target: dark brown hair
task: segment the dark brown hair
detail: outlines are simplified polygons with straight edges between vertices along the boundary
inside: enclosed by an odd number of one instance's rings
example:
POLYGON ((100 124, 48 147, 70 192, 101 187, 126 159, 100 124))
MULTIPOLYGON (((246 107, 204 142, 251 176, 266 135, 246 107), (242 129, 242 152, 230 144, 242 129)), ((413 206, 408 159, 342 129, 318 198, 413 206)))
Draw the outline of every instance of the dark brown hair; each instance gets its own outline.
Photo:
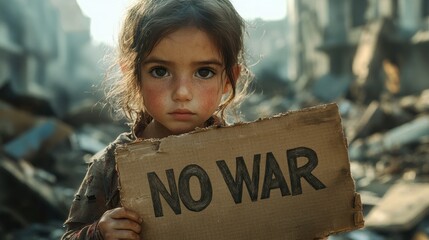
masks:
POLYGON ((152 118, 145 112, 143 100, 141 93, 141 69, 142 63, 159 41, 169 34, 183 27, 193 26, 207 33, 218 48, 225 65, 225 73, 231 84, 232 90, 219 107, 217 114, 221 119, 225 120, 225 109, 231 110, 238 117, 236 110, 244 97, 250 80, 250 76, 243 59, 243 38, 245 23, 228 0, 137 0, 129 8, 125 17, 119 37, 119 61, 123 75, 112 87, 108 93, 108 97, 114 99, 115 106, 122 110, 126 117, 135 123, 148 124, 152 118), (234 68, 237 64, 241 66, 240 78, 235 82, 234 68))

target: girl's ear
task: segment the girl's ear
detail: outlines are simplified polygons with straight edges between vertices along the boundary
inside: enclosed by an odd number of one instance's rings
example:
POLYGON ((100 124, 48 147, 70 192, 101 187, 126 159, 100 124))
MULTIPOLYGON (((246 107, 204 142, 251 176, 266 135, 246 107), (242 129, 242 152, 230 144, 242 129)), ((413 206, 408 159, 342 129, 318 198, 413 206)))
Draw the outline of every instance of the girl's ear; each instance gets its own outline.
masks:
POLYGON ((229 92, 230 91, 232 87, 231 82, 234 82, 234 85, 236 85, 240 75, 241 71, 241 65, 237 64, 232 68, 233 72, 233 79, 230 80, 232 81, 226 81, 223 92, 224 94, 229 92))

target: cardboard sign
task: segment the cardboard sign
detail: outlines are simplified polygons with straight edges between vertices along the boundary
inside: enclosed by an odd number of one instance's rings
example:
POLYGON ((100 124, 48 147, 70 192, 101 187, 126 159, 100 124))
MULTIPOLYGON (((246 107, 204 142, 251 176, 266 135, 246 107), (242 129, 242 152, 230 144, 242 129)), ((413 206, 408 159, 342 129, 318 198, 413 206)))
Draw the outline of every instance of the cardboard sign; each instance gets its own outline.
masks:
POLYGON ((119 173, 121 201, 123 206, 139 213, 144 220, 142 236, 145 240, 156 239, 236 239, 315 239, 325 237, 333 233, 347 231, 363 227, 362 207, 351 176, 346 144, 337 105, 330 104, 286 113, 270 118, 228 127, 204 129, 180 136, 171 136, 160 140, 142 141, 126 145, 117 149, 117 168, 119 173))

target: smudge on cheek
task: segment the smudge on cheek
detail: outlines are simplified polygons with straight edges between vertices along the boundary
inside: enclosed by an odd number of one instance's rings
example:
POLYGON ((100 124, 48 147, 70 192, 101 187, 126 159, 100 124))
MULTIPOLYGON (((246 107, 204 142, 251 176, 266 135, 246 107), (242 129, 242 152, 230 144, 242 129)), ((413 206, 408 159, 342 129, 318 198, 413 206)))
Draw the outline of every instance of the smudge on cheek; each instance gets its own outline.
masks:
POLYGON ((165 95, 164 97, 163 91, 158 88, 154 87, 151 87, 147 86, 142 92, 143 97, 144 101, 144 105, 149 112, 150 113, 155 110, 162 110, 164 107, 164 101, 166 97, 165 95))
POLYGON ((221 97, 222 96, 221 93, 220 89, 216 87, 215 89, 214 87, 212 88, 205 89, 199 92, 201 93, 199 94, 200 98, 199 103, 200 101, 200 107, 201 109, 205 109, 208 111, 214 111, 219 106, 221 97))

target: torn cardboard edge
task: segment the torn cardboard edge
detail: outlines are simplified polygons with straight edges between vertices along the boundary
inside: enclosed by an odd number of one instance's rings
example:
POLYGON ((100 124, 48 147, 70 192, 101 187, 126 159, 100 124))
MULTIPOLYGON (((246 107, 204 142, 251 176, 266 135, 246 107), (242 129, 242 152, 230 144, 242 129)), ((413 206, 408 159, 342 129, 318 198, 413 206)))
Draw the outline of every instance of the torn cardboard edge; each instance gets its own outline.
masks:
MULTIPOLYGON (((137 144, 142 141, 156 143, 161 143, 163 139, 182 137, 188 135, 196 134, 198 133, 221 128, 223 129, 228 128, 232 128, 244 125, 254 124, 260 122, 283 117, 291 116, 297 114, 310 112, 316 110, 326 109, 328 112, 334 105, 338 109, 337 104, 333 103, 325 104, 304 108, 297 110, 292 110, 267 117, 262 118, 258 118, 257 120, 249 122, 238 122, 232 125, 219 126, 217 125, 210 126, 203 128, 197 128, 193 131, 177 135, 171 135, 161 139, 157 138, 145 139, 138 139, 132 143, 124 144, 123 147, 132 144, 137 144)), ((345 135, 344 140, 346 141, 345 135)))
POLYGON ((354 181, 351 176, 347 150, 347 145, 336 103, 298 110, 251 122, 218 128, 199 129, 191 133, 159 139, 141 140, 118 148, 116 152, 117 168, 120 180, 121 202, 124 206, 137 212, 143 217, 144 223, 142 236, 146 239, 168 239, 173 236, 183 239, 259 239, 263 238, 282 239, 286 236, 290 239, 311 239, 322 238, 332 234, 360 228, 364 225, 360 196, 355 191, 354 181))

